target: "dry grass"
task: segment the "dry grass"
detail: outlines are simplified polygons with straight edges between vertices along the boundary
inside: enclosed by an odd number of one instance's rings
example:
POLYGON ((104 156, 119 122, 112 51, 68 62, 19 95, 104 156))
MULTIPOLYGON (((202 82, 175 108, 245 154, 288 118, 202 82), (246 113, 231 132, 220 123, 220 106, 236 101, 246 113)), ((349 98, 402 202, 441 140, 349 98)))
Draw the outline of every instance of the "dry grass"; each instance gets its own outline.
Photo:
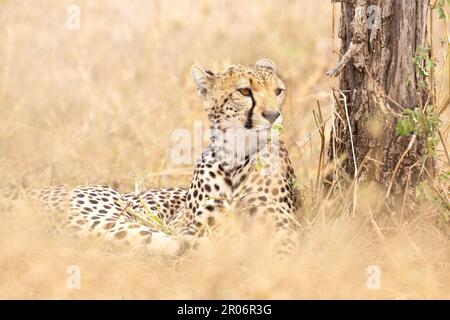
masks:
POLYGON ((342 199, 314 200, 312 188, 316 181, 321 142, 312 111, 319 99, 325 120, 330 116, 329 79, 323 75, 332 65, 331 4, 314 1, 273 1, 243 2, 229 1, 113 1, 76 0, 82 11, 81 30, 71 32, 66 28, 67 6, 74 1, 0 1, 0 161, 1 187, 61 184, 107 184, 124 191, 133 190, 133 174, 151 173, 145 182, 147 187, 187 185, 192 166, 181 167, 170 163, 171 133, 178 128, 193 130, 194 119, 206 121, 189 74, 189 68, 195 62, 214 70, 232 63, 251 63, 262 57, 270 58, 276 62, 289 86, 289 98, 285 109, 286 131, 284 137, 307 201, 301 214, 303 218, 300 249, 290 260, 278 261, 265 248, 265 235, 257 231, 249 234, 235 233, 228 241, 216 243, 176 260, 112 252, 94 243, 69 244, 43 236, 43 222, 40 215, 24 203, 0 196, 0 298, 346 298, 450 298, 450 240, 434 223, 441 211, 435 203, 425 201, 416 208, 415 219, 401 218, 399 211, 387 220, 381 213, 371 220, 370 209, 377 206, 377 191, 360 189, 355 219, 335 217, 335 213, 342 209, 342 199), (366 285, 368 265, 381 266, 382 285, 380 290, 369 290, 366 285), (81 290, 68 290, 66 285, 68 265, 79 265, 81 269, 81 290))

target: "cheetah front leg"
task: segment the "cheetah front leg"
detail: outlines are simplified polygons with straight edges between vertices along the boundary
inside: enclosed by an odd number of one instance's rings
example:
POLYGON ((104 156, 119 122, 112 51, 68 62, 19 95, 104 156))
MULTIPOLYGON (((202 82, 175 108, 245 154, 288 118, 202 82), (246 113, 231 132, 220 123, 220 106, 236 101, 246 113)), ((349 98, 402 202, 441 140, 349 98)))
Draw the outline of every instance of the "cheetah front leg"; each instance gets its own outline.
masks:
POLYGON ((155 253, 172 256, 178 256, 185 252, 189 247, 189 243, 188 238, 169 234, 134 222, 129 221, 127 217, 122 216, 113 222, 110 222, 103 225, 104 232, 102 236, 105 240, 117 245, 123 244, 134 249, 139 249, 143 248, 150 253, 155 253))
POLYGON ((250 197, 247 196, 242 198, 237 207, 237 211, 249 229, 253 226, 264 228, 272 235, 269 238, 270 245, 274 250, 276 252, 283 255, 292 253, 298 248, 298 227, 299 225, 294 216, 294 214, 278 202, 275 201, 268 196, 250 197))
POLYGON ((69 215, 69 228, 74 229, 80 237, 93 237, 100 238, 107 241, 115 246, 124 246, 133 249, 143 248, 152 253, 157 253, 174 256, 182 254, 189 246, 186 238, 178 236, 168 230, 158 228, 158 225, 152 225, 152 212, 144 211, 133 205, 137 204, 129 201, 116 191, 111 188, 105 187, 84 187, 74 189, 71 201, 71 205, 69 215))
POLYGON ((184 252, 189 246, 186 238, 167 233, 151 227, 141 222, 127 211, 132 211, 132 203, 128 203, 126 198, 112 188, 103 186, 82 186, 71 188, 64 186, 50 187, 28 192, 25 196, 41 207, 47 217, 55 217, 57 221, 51 224, 51 235, 67 235, 71 238, 80 239, 97 239, 106 241, 116 247, 125 247, 131 249, 145 248, 148 252, 170 255, 178 255, 184 252))

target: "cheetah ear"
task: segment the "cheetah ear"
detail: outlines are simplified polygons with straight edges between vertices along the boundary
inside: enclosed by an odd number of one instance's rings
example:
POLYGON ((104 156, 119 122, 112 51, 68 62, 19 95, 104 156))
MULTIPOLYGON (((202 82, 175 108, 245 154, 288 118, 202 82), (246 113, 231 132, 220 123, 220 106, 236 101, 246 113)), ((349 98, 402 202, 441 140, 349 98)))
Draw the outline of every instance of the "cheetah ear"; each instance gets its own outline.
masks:
POLYGON ((276 72, 276 67, 273 61, 272 61, 268 59, 261 59, 257 61, 255 65, 258 67, 270 69, 276 72))
POLYGON ((214 74, 210 71, 206 71, 197 65, 194 64, 191 69, 191 74, 197 86, 197 90, 200 95, 204 96, 208 91, 208 90, 211 86, 214 74))

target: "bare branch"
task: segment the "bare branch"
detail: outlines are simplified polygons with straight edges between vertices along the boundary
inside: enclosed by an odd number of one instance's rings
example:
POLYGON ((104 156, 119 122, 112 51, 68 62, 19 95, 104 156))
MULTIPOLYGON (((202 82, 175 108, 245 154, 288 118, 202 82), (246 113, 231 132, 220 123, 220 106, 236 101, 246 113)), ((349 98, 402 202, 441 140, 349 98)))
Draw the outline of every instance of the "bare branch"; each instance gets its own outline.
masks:
POLYGON ((360 51, 362 47, 362 43, 356 44, 352 42, 351 41, 349 48, 342 58, 341 59, 336 65, 333 69, 327 72, 326 75, 334 77, 340 74, 342 70, 356 54, 356 53, 360 51))
POLYGON ((414 134, 411 138, 409 143, 406 149, 401 156, 395 167, 390 179, 388 187, 385 195, 385 199, 387 199, 390 195, 392 187, 394 183, 397 172, 399 170, 400 166, 408 152, 411 150, 416 140, 417 136, 417 134, 414 134))
MULTIPOLYGON (((330 76, 334 77, 340 74, 343 68, 354 58, 357 62, 359 67, 363 67, 360 64, 364 62, 364 58, 361 52, 364 46, 367 35, 366 29, 367 23, 366 11, 367 5, 367 0, 357 0, 354 17, 352 22, 354 31, 354 35, 347 51, 342 57, 335 67, 331 70, 326 73, 329 77, 330 76)), ((331 0, 335 2, 337 1, 331 0)))

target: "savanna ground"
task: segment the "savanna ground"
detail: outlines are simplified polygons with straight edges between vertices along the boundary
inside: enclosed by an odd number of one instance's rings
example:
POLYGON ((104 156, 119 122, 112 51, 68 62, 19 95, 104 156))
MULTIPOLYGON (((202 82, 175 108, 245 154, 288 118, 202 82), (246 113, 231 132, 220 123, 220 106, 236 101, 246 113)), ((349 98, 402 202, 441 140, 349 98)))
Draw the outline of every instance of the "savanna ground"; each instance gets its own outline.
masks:
MULTIPOLYGON (((266 250, 267 234, 234 232, 228 239, 173 260, 126 253, 113 253, 97 243, 72 244, 45 236, 43 217, 23 200, 12 200, 6 191, 0 198, 0 298, 155 298, 339 298, 450 298, 450 242, 445 222, 448 214, 426 189, 413 196, 418 200, 413 212, 405 213, 401 210, 385 210, 373 219, 369 212, 378 205, 381 191, 371 187, 358 189, 356 208, 350 213, 350 197, 344 193, 325 199, 315 191, 321 141, 312 112, 319 101, 325 121, 332 115, 330 88, 338 84, 324 75, 338 59, 332 50, 338 48, 338 39, 332 36, 332 6, 329 2, 309 1, 113 1, 62 0, 20 1, 2 0, 0 4, 0 184, 1 190, 59 184, 106 184, 123 191, 134 190, 136 177, 142 178, 146 187, 187 186, 194 165, 181 166, 171 162, 172 131, 183 127, 193 132, 194 121, 206 121, 189 70, 194 62, 216 71, 232 63, 252 63, 262 56, 274 60, 288 84, 288 100, 284 109, 285 131, 282 137, 288 147, 305 200, 298 214, 302 227, 299 235, 300 249, 290 258, 280 262, 266 250), (74 2, 81 8, 81 29, 71 31, 66 27, 67 7, 74 2), (81 269, 81 289, 67 289, 67 268, 75 264, 81 269), (381 288, 373 290, 367 288, 368 268, 372 265, 380 266, 381 288)), ((435 40, 440 99, 447 95, 445 52, 448 48, 435 40)), ((443 145, 437 145, 437 166, 445 173, 443 145)), ((448 115, 441 127, 445 142, 448 134, 448 115)), ((436 40, 443 34, 442 26, 435 26, 436 40)), ((445 192, 445 181, 437 180, 436 186, 445 192)), ((331 121, 325 126, 328 134, 331 121)))

